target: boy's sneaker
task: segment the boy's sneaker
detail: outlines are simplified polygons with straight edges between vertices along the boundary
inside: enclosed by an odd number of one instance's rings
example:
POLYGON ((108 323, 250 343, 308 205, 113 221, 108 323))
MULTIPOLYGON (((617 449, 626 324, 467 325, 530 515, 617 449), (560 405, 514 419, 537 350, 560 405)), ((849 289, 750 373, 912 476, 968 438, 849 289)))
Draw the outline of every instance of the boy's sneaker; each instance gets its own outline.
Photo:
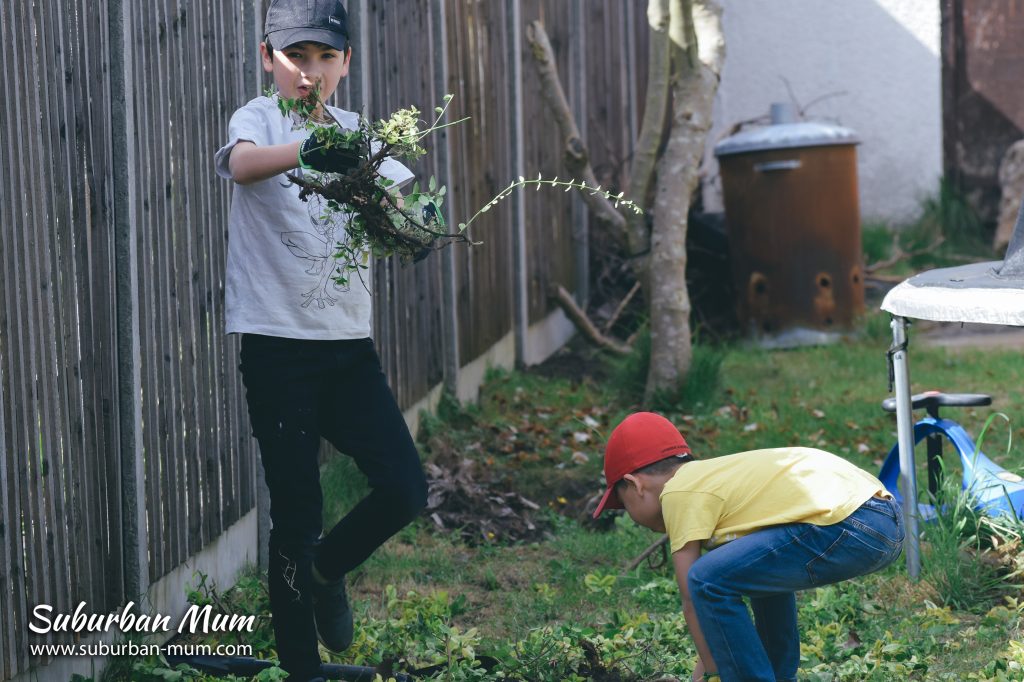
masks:
POLYGON ((312 592, 316 631, 319 641, 330 651, 339 653, 351 646, 354 631, 352 611, 348 603, 344 575, 333 583, 322 583, 314 577, 312 592))

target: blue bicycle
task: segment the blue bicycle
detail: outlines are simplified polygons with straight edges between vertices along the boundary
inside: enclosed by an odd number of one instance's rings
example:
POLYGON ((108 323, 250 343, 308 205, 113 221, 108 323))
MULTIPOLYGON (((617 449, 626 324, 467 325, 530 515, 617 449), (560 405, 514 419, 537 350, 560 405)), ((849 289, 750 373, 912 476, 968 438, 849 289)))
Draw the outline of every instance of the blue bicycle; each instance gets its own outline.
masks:
MULTIPOLYGON (((942 473, 942 455, 943 441, 948 440, 958 453, 962 468, 962 489, 972 495, 976 508, 991 516, 1007 514, 1019 519, 1024 518, 1024 479, 998 465, 976 448, 973 440, 959 423, 939 417, 939 407, 962 407, 985 406, 992 404, 991 396, 981 394, 947 394, 935 391, 912 395, 912 409, 925 409, 928 414, 914 425, 914 444, 927 439, 928 488, 933 500, 938 497, 942 473)), ((899 452, 896 444, 885 459, 878 478, 902 505, 903 500, 897 484, 900 473, 899 452)), ((928 521, 937 515, 935 505, 918 502, 918 518, 928 521)), ((883 401, 882 408, 888 412, 896 412, 895 397, 883 401)))

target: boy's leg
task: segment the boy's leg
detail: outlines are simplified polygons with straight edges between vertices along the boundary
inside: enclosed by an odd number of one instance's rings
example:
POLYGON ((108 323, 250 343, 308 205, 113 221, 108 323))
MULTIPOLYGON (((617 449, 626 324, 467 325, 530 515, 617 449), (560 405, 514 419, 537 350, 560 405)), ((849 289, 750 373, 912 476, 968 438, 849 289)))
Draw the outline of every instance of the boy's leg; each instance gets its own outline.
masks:
POLYGON ((750 601, 756 629, 771 664, 777 682, 789 682, 796 679, 795 674, 799 664, 800 655, 796 600, 794 592, 788 592, 775 595, 760 597, 752 597, 750 601))
POLYGON ((339 365, 344 367, 342 383, 332 386, 323 403, 327 407, 321 414, 321 433, 340 451, 352 457, 367 478, 371 491, 324 537, 316 562, 317 569, 327 580, 335 580, 358 566, 392 535, 416 518, 426 503, 426 480, 416 447, 399 408, 382 372, 378 356, 370 339, 349 342, 340 350, 339 365))
POLYGON ((787 658, 792 669, 775 669, 743 602, 743 597, 762 598, 805 589, 843 580, 877 570, 894 561, 899 555, 903 538, 903 525, 898 508, 893 502, 872 498, 842 522, 828 526, 793 524, 768 528, 734 540, 706 554, 695 562, 688 576, 689 591, 703 631, 724 682, 731 679, 775 681, 795 678, 798 658, 798 636, 792 632, 793 654, 787 658))
POLYGON ((316 382, 320 369, 304 341, 245 335, 242 340, 241 365, 253 434, 257 438, 270 496, 271 530, 269 544, 268 584, 277 651, 282 667, 296 680, 307 680, 319 675, 320 663, 311 599, 311 568, 316 545, 322 530, 322 500, 319 482, 318 456, 320 443, 316 420, 316 382))

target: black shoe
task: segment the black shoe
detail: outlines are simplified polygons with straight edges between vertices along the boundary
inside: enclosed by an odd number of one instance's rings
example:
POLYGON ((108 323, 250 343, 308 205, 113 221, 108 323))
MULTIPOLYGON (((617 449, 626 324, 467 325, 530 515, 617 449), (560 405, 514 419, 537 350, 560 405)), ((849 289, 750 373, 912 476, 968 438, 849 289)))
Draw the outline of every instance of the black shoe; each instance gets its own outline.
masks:
POLYGON ((351 645, 354 632, 353 615, 347 599, 344 575, 335 582, 328 584, 321 584, 314 579, 312 592, 316 631, 318 639, 324 647, 333 652, 340 653, 351 645))

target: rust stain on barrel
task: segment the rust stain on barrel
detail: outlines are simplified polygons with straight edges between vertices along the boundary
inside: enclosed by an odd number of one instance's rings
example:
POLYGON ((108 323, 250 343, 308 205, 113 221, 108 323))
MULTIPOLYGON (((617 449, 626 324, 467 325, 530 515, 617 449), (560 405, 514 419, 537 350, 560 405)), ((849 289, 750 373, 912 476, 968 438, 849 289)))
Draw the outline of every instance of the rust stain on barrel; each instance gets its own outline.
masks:
POLYGON ((827 331, 852 329, 856 316, 864 310, 864 297, 855 146, 851 145, 830 145, 826 146, 765 150, 726 156, 720 159, 734 279, 741 293, 737 308, 740 321, 759 333, 774 333, 790 327, 805 327, 827 331))

